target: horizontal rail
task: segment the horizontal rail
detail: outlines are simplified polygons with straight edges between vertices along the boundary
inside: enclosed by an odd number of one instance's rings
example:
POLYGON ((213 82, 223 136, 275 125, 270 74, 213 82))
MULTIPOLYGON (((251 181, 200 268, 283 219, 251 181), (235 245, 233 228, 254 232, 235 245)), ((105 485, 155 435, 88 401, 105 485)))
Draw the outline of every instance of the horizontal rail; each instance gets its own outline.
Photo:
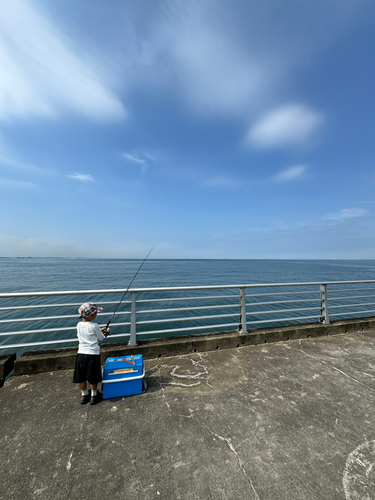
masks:
POLYGON ((227 299, 238 298, 241 296, 237 294, 229 294, 231 295, 211 296, 198 296, 190 297, 186 296, 186 297, 171 298, 171 297, 156 299, 137 299, 137 303, 141 304, 142 303, 164 302, 187 301, 205 300, 220 299, 218 300, 227 299))
POLYGON ((316 308, 297 308, 297 309, 277 310, 263 311, 259 311, 248 313, 246 314, 249 315, 263 315, 283 313, 287 313, 305 311, 316 310, 316 308))
POLYGON ((353 307, 357 307, 374 306, 375 304, 375 303, 366 303, 362 304, 354 304, 346 305, 334 306, 330 306, 331 311, 333 309, 346 308, 353 307))
MULTIPOLYGON (((145 310, 141 310, 137 312, 138 315, 145 314, 174 312, 191 311, 192 309, 191 307, 187 307, 185 308, 177 308, 161 309, 145 310)), ((239 304, 229 304, 227 305, 205 306, 198 306, 194 307, 194 310, 209 310, 218 309, 239 308, 239 304)))
MULTIPOLYGON (((328 324, 331 318, 365 315, 369 316, 375 312, 371 309, 375 303, 367 301, 375 296, 370 293, 374 288, 375 280, 357 281, 344 281, 248 284, 242 285, 217 285, 147 288, 130 289, 121 309, 116 312, 115 322, 111 323, 113 333, 104 343, 121 339, 129 339, 129 345, 136 345, 138 338, 147 338, 200 333, 233 329, 244 334, 255 325, 280 325, 314 321, 328 324)), ((100 322, 110 317, 120 294, 124 295, 125 289, 108 289, 41 292, 0 293, 0 343, 0 350, 33 348, 38 349, 44 346, 77 344, 75 321, 79 321, 77 310, 80 304, 79 297, 100 304, 105 310, 97 315, 100 322), (36 341, 27 341, 34 334, 36 341), (17 343, 11 340, 17 338, 17 343)))
POLYGON ((232 326, 238 327, 238 323, 226 323, 224 324, 219 324, 214 326, 212 325, 201 326, 197 327, 179 328, 170 329, 164 330, 158 330, 143 332, 139 332, 138 335, 142 336, 146 335, 155 334, 163 334, 176 333, 190 331, 199 331, 202 329, 222 328, 226 328, 232 326))
MULTIPOLYGON (((50 304, 43 304, 27 306, 20 306, 4 307, 0 307, 0 311, 25 310, 51 308, 58 308, 75 307, 79 307, 81 304, 81 302, 77 303, 68 303, 62 304, 58 303, 50 304)), ((118 304, 118 301, 110 301, 106 302, 100 301, 101 306, 106 305, 113 305, 118 304)), ((127 301, 123 301, 122 304, 128 304, 131 302, 127 301)))
POLYGON ((360 291, 360 292, 367 291, 374 291, 375 289, 375 288, 360 288, 356 289, 350 288, 351 289, 343 290, 336 290, 334 289, 330 291, 330 294, 341 293, 348 293, 360 291))
POLYGON ((192 321, 197 321, 211 319, 215 319, 220 318, 237 316, 237 314, 221 314, 223 315, 203 316, 186 317, 180 318, 173 318, 154 320, 142 321, 138 321, 137 323, 138 325, 149 324, 167 323, 170 322, 192 321))
POLYGON ((250 294, 246 294, 246 297, 254 297, 273 296, 278 296, 289 295, 287 296, 294 295, 304 295, 319 294, 319 290, 311 290, 313 291, 308 291, 288 292, 276 292, 270 293, 250 294))
POLYGON ((315 299, 305 299, 297 300, 277 301, 260 302, 254 303, 246 303, 246 306, 259 306, 264 305, 281 304, 292 303, 311 302, 316 302, 320 300, 319 298, 315 299))
POLYGON ((16 344, 2 345, 1 348, 12 349, 16 349, 22 347, 29 347, 40 346, 60 344, 73 343, 78 343, 78 339, 74 339, 66 339, 62 340, 46 341, 42 342, 22 343, 16 344))
MULTIPOLYGON (((365 311, 358 311, 357 310, 356 315, 368 315, 371 313, 375 313, 375 310, 370 310, 365 311)), ((352 311, 351 313, 342 313, 330 314, 331 317, 348 316, 353 315, 352 311)))
MULTIPOLYGON (((169 287, 147 288, 129 289, 128 293, 136 292, 135 293, 154 291, 153 292, 175 291, 196 290, 232 289, 247 288, 260 288, 283 287, 312 286, 320 286, 323 282, 297 282, 295 283, 275 283, 253 284, 223 285, 188 286, 178 287, 169 287)), ((109 294, 124 293, 127 289, 106 289, 102 290, 81 290, 65 291, 43 292, 26 292, 0 293, 0 298, 17 297, 59 296, 64 295, 88 295, 109 294)), ((354 281, 325 281, 324 284, 329 285, 354 284, 375 283, 375 280, 354 281)))
POLYGON ((28 330, 14 331, 2 332, 1 331, 0 336, 4 336, 23 335, 33 334, 46 333, 57 332, 70 331, 74 331, 76 330, 76 326, 72 326, 74 327, 62 327, 43 329, 28 330))
POLYGON ((336 301, 344 301, 354 299, 369 298, 374 298, 375 296, 375 295, 364 295, 362 296, 355 296, 343 297, 339 297, 329 298, 329 302, 336 301))
MULTIPOLYGON (((77 319, 77 315, 67 315, 63 316, 48 316, 44 317, 26 318, 10 319, 4 320, 0 320, 0 324, 12 323, 19 322, 26 322, 47 321, 51 320, 72 319, 77 319)), ((98 313, 97 317, 98 316, 109 316, 109 314, 107 313, 98 313)), ((125 313, 120 313, 123 314, 127 314, 125 313)))
POLYGON ((317 319, 320 317, 318 316, 306 316, 304 317, 296 317, 280 319, 270 320, 261 320, 246 322, 249 324, 272 323, 279 322, 295 321, 298 320, 298 321, 302 320, 313 319, 317 319))
MULTIPOLYGON (((71 326, 73 327, 62 327, 42 329, 29 330, 13 331, 4 332, 0 332, 0 336, 24 335, 31 334, 48 333, 55 332, 72 331, 76 331, 77 327, 75 326, 71 326)), ((119 326, 129 326, 131 322, 126 322, 122 323, 115 323, 111 325, 111 329, 112 328, 119 326)), ((101 325, 99 326, 103 327, 106 325, 101 325)))

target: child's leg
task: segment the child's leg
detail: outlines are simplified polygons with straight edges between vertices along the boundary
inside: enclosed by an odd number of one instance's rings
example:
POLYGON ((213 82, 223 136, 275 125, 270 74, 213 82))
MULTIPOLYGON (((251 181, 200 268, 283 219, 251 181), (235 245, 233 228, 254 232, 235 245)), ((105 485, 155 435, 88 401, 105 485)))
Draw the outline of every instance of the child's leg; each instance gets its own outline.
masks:
POLYGON ((81 404, 85 404, 89 402, 90 398, 89 392, 87 389, 86 375, 87 369, 87 355, 81 354, 77 354, 76 363, 73 378, 73 382, 79 384, 82 396, 81 404))
POLYGON ((81 404, 86 404, 90 401, 90 397, 91 397, 90 393, 87 389, 87 382, 85 381, 80 383, 79 383, 82 395, 81 404))
POLYGON ((90 404, 93 405, 98 403, 99 401, 99 395, 97 391, 98 384, 90 384, 91 388, 91 395, 90 404))
POLYGON ((97 391, 98 385, 102 380, 101 366, 100 361, 100 355, 90 355, 90 362, 88 368, 87 375, 87 379, 90 385, 91 389, 91 395, 90 404, 97 404, 99 401, 99 395, 97 391))

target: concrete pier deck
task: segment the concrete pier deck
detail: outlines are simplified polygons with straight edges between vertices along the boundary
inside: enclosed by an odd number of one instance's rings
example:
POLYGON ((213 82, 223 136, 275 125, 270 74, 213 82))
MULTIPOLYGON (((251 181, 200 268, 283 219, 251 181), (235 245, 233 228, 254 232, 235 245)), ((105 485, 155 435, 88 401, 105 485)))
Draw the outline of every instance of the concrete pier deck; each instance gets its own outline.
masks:
POLYGON ((132 499, 303 500, 369 500, 375 497, 375 330, 362 332, 290 341, 146 360, 147 392, 137 396, 102 401, 96 406, 80 405, 80 392, 72 382, 72 369, 9 378, 0 391, 0 499, 5 500, 132 499))

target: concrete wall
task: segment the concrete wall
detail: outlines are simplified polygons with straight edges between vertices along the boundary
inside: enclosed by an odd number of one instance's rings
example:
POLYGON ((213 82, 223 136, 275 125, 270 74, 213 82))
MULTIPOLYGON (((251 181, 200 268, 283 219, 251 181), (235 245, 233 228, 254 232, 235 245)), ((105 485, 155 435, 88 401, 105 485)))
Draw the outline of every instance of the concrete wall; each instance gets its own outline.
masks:
POLYGON ((0 355, 0 388, 3 387, 6 377, 10 374, 14 367, 14 363, 16 359, 16 355, 15 353, 11 353, 11 354, 0 355))
MULTIPOLYGON (((270 342, 287 341, 287 340, 356 332, 375 328, 375 318, 367 318, 333 322, 328 325, 317 323, 258 329, 253 329, 244 335, 234 332, 217 333, 140 341, 137 347, 129 347, 126 342, 106 344, 102 344, 101 361, 103 365, 108 357, 113 357, 134 354, 142 354, 145 359, 221 349, 235 348, 247 345, 253 345, 270 342)), ((14 362, 14 376, 52 371, 74 369, 77 347, 26 352, 14 362)))

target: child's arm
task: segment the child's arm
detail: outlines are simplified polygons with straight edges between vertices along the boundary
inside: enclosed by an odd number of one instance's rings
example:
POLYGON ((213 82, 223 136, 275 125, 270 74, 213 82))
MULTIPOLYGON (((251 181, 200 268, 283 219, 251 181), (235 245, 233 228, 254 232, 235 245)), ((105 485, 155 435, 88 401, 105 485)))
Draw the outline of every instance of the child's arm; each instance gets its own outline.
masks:
POLYGON ((105 338, 105 336, 100 328, 98 324, 95 323, 94 330, 95 333, 97 337, 99 342, 105 338))

